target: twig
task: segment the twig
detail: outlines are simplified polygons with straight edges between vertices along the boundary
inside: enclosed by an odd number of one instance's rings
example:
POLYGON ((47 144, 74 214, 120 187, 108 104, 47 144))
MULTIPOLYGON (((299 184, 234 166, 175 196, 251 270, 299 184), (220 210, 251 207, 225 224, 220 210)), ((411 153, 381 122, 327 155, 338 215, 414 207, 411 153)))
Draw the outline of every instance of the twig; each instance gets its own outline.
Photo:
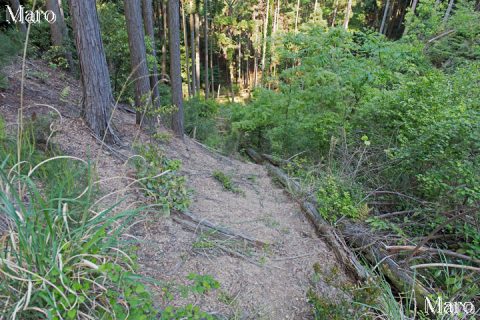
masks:
POLYGON ((459 214, 454 216, 442 223, 436 228, 426 237, 421 241, 419 243, 417 246, 406 259, 405 262, 407 265, 410 260, 420 248, 424 246, 430 239, 433 236, 437 233, 447 225, 453 221, 467 214, 468 211, 464 211, 459 214))
POLYGON ((389 218, 391 217, 400 215, 409 214, 415 213, 415 211, 411 210, 407 210, 403 211, 400 211, 388 213, 376 216, 374 217, 382 219, 389 218))
POLYGON ((427 44, 430 44, 452 33, 454 33, 457 31, 453 29, 450 30, 446 31, 432 38, 427 41, 427 44))
POLYGON ((438 267, 457 268, 469 270, 477 272, 480 272, 480 268, 471 266, 461 265, 457 264, 441 263, 429 263, 427 264, 422 264, 416 265, 409 267, 412 269, 418 269, 423 268, 438 267))
MULTIPOLYGON (((439 249, 427 247, 422 247, 417 250, 417 252, 428 252, 447 255, 450 256, 469 261, 473 262, 480 265, 480 260, 458 253, 449 250, 439 249)), ((416 247, 414 246, 385 246, 385 249, 389 251, 395 251, 393 252, 402 251, 411 251, 416 249, 416 247)))
POLYGON ((285 257, 274 259, 271 260, 273 261, 279 261, 292 260, 300 258, 312 256, 313 254, 314 253, 310 253, 308 254, 299 255, 295 256, 285 257))

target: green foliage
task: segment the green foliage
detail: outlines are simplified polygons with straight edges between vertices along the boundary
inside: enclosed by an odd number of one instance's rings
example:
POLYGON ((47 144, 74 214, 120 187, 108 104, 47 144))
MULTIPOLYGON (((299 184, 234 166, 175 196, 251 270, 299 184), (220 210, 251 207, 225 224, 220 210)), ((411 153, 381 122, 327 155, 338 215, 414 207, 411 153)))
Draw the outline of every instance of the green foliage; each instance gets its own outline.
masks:
MULTIPOLYGON (((10 30, 6 32, 0 32, 0 69, 2 69, 19 51, 21 47, 21 34, 15 31, 10 30)), ((7 87, 7 83, 5 77, 0 70, 0 89, 7 87)))
POLYGON ((181 163, 179 160, 172 160, 167 158, 162 150, 157 146, 153 144, 138 146, 137 151, 141 157, 135 160, 135 166, 137 170, 137 175, 139 179, 138 183, 142 186, 147 196, 151 198, 155 205, 159 206, 163 212, 168 214, 173 210, 178 210, 182 211, 187 209, 190 202, 187 190, 185 184, 185 177, 179 174, 181 163))
POLYGON ((241 191, 234 183, 229 175, 227 175, 223 172, 216 169, 213 173, 213 177, 222 184, 223 188, 226 190, 236 193, 240 193, 241 191))
POLYGON ((177 320, 189 319, 214 320, 215 318, 211 315, 205 312, 200 310, 199 306, 193 306, 191 303, 186 306, 182 307, 177 307, 169 306, 165 308, 161 315, 160 320, 172 320, 179 319, 177 320))
MULTIPOLYGON (((184 298, 188 297, 188 295, 192 294, 196 296, 202 296, 216 289, 220 288, 220 283, 210 275, 203 275, 191 273, 187 277, 187 279, 194 283, 187 285, 183 285, 179 287, 179 291, 184 298)), ((161 314, 160 319, 170 320, 171 319, 197 319, 212 320, 216 318, 204 311, 203 311, 197 306, 190 304, 179 307, 169 306, 165 307, 161 314)), ((167 288, 163 288, 169 301, 173 299, 173 294, 167 288)))
POLYGON ((362 208, 363 206, 358 204, 361 199, 359 199, 359 192, 354 190, 345 183, 340 180, 339 178, 332 175, 329 175, 321 179, 321 184, 317 191, 316 196, 319 206, 319 211, 323 218, 330 222, 334 222, 341 217, 346 217, 354 219, 364 218, 362 208))
POLYGON ((1 244, 0 257, 0 295, 2 299, 2 314, 7 317, 26 319, 75 319, 85 317, 100 319, 149 319, 155 315, 150 295, 134 271, 136 267, 134 260, 126 254, 132 250, 119 237, 138 212, 134 211, 114 212, 116 205, 106 209, 93 208, 95 191, 92 187, 92 171, 90 165, 73 159, 49 158, 31 146, 29 138, 22 140, 22 171, 11 170, 14 166, 18 167, 11 145, 16 145, 6 137, 0 142, 7 148, 0 148, 3 160, 0 170, 0 213, 12 221, 14 228, 10 229, 1 244), (83 183, 62 183, 62 179, 72 181, 84 176, 83 183), (32 166, 38 168, 33 176, 32 166))
POLYGON ((211 141, 213 136, 218 135, 218 131, 216 118, 219 114, 219 105, 213 100, 205 100, 198 96, 185 100, 184 106, 185 114, 185 133, 192 137, 201 141, 211 141))
POLYGON ((220 283, 214 279, 211 275, 201 275, 193 273, 190 273, 187 277, 187 279, 193 281, 193 285, 192 285, 188 287, 191 293, 198 294, 202 295, 212 290, 220 288, 220 283))
MULTIPOLYGON (((124 6, 111 2, 104 2, 98 5, 98 14, 101 27, 102 39, 109 68, 113 92, 117 94, 121 93, 128 81, 127 81, 131 72, 130 55, 128 44, 128 37, 126 29, 126 23, 125 18, 121 10, 124 6)), ((123 93, 124 98, 133 97, 133 86, 127 85, 123 93)))

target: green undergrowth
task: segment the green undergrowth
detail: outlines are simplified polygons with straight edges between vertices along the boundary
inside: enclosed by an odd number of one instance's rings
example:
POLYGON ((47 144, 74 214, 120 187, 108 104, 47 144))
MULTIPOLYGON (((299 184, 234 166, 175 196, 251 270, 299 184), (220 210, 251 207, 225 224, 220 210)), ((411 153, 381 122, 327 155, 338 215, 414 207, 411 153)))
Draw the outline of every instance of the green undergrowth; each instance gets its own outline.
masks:
POLYGON ((106 319, 151 319, 156 315, 150 294, 147 290, 141 277, 136 274, 136 265, 133 244, 123 239, 122 234, 142 209, 119 211, 116 203, 106 208, 99 208, 95 203, 98 192, 93 183, 96 173, 90 162, 62 155, 58 150, 50 149, 42 151, 35 147, 35 137, 29 133, 27 124, 21 143, 21 163, 17 158, 17 141, 2 131, 0 152, 2 161, 0 168, 0 211, 13 223, 0 242, 0 310, 6 319, 72 319, 83 318, 106 319))
POLYGON ((173 210, 183 211, 187 209, 190 203, 189 193, 185 183, 186 181, 185 177, 179 173, 181 165, 181 161, 168 158, 160 147, 152 143, 152 144, 137 146, 138 157, 134 158, 134 163, 139 181, 138 182, 141 186, 143 191, 154 205, 165 214, 169 214, 173 210))
POLYGON ((213 171, 212 175, 217 181, 221 183, 222 187, 226 190, 235 193, 242 193, 242 190, 233 182, 232 177, 219 170, 214 170, 216 171, 213 171))
POLYGON ((220 283, 210 275, 202 275, 194 273, 191 273, 187 275, 188 284, 184 285, 176 285, 172 284, 168 286, 163 287, 163 298, 164 302, 167 306, 163 308, 160 319, 164 320, 185 319, 196 319, 213 320, 218 318, 206 312, 202 311, 200 307, 191 303, 183 306, 168 305, 175 300, 175 296, 178 295, 185 299, 191 297, 196 298, 200 298, 220 288, 220 283))
MULTIPOLYGON (((11 60, 17 55, 21 48, 22 42, 22 36, 17 32, 13 30, 9 30, 5 32, 0 32, 0 69, 1 69, 11 60)), ((0 71, 0 89, 3 89, 7 87, 7 80, 4 74, 0 71)))

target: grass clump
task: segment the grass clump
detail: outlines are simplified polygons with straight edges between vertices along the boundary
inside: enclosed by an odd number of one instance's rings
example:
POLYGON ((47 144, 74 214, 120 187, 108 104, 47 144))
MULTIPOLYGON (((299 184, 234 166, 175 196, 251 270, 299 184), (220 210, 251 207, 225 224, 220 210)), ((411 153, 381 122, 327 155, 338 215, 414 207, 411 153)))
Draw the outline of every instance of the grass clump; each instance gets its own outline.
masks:
POLYGON ((121 236, 139 210, 116 212, 116 204, 105 209, 94 206, 96 190, 92 187, 94 172, 88 162, 68 156, 50 156, 36 149, 28 135, 24 135, 21 146, 22 166, 16 157, 16 141, 2 133, 0 153, 3 160, 0 166, 0 217, 8 222, 9 228, 3 232, 0 243, 0 304, 1 316, 10 319, 150 319, 155 316, 152 300, 141 279, 135 272, 136 266, 131 245, 122 240, 121 236))
POLYGON ((230 191, 234 193, 241 193, 241 191, 239 187, 235 185, 230 176, 221 171, 217 170, 216 169, 213 173, 213 177, 219 182, 220 182, 225 190, 230 191))
POLYGON ((164 152, 157 146, 153 144, 136 147, 139 154, 134 163, 137 171, 137 176, 142 187, 146 194, 155 204, 159 206, 164 213, 168 214, 173 210, 178 210, 182 211, 187 209, 190 203, 189 195, 185 183, 185 177, 179 174, 181 164, 181 160, 174 160, 167 158, 164 152))

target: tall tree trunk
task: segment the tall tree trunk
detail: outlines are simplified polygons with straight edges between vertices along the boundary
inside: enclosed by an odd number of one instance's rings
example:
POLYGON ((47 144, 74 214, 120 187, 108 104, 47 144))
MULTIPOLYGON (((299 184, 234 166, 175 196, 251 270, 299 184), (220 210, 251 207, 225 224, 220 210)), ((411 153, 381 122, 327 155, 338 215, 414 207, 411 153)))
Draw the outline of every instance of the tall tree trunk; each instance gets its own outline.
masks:
POLYGON ((204 61, 204 77, 205 95, 205 99, 209 99, 209 70, 208 72, 209 67, 208 63, 209 59, 209 53, 208 46, 209 48, 208 25, 208 0, 205 0, 204 5, 204 61))
MULTIPOLYGON (((213 99, 215 96, 215 84, 214 77, 213 58, 213 37, 211 37, 210 40, 210 51, 209 49, 210 55, 210 60, 209 58, 210 68, 211 86, 212 95, 213 99)), ((214 35, 213 24, 212 22, 211 29, 214 35)))
POLYGON ((382 34, 385 34, 386 28, 386 23, 388 14, 390 7, 390 0, 387 0, 386 4, 385 5, 384 12, 380 28, 379 32, 382 34))
POLYGON ((262 59, 261 63, 262 63, 261 67, 262 75, 262 81, 263 81, 265 74, 264 76, 266 60, 267 40, 268 25, 269 21, 270 0, 264 0, 267 2, 266 9, 264 17, 263 39, 262 48, 262 59))
POLYGON ((190 38, 191 53, 192 69, 192 90, 193 96, 197 94, 196 69, 196 58, 195 60, 196 54, 195 32, 195 21, 193 13, 194 7, 194 1, 190 0, 189 16, 190 38))
POLYGON ((334 8, 332 20, 331 27, 335 27, 336 18, 338 10, 338 0, 335 0, 334 4, 334 8))
POLYGON ((254 56, 253 54, 254 62, 254 76, 253 83, 254 87, 256 87, 258 83, 258 52, 257 47, 259 44, 259 37, 258 30, 259 28, 257 18, 257 14, 255 10, 254 20, 255 26, 255 37, 254 42, 252 45, 254 56))
POLYGON ((241 39, 241 35, 239 35, 238 38, 238 48, 237 65, 237 69, 238 67, 237 74, 237 84, 241 85, 241 80, 242 62, 242 54, 241 39))
POLYGON ((158 80, 157 55, 156 50, 154 33, 153 16, 152 0, 142 0, 142 10, 145 33, 150 39, 152 47, 152 54, 154 58, 154 62, 152 70, 152 74, 150 76, 150 84, 152 92, 152 101, 156 107, 160 107, 160 99, 158 85, 159 81, 158 80))
POLYGON ((179 0, 168 0, 168 10, 169 32, 170 66, 170 71, 172 90, 172 102, 177 108, 177 110, 173 116, 172 121, 172 128, 176 135, 183 140, 184 134, 184 124, 183 101, 180 53, 180 38, 179 31, 180 27, 179 20, 179 0))
POLYGON ((344 26, 345 30, 348 30, 349 21, 350 17, 352 4, 352 0, 348 0, 347 6, 345 14, 344 26))
POLYGON ((300 0, 297 0, 296 10, 295 19, 295 33, 297 33, 298 29, 299 14, 300 8, 300 0))
POLYGON ((195 60, 196 75, 195 79, 196 81, 197 91, 201 91, 201 87, 200 76, 201 76, 200 69, 201 66, 200 61, 200 22, 198 10, 197 10, 194 15, 195 21, 195 41, 196 49, 195 56, 196 62, 195 60))
POLYGON ((168 28, 167 23, 167 10, 166 1, 168 0, 161 0, 162 20, 162 26, 161 30, 162 34, 162 45, 161 49, 162 53, 161 64, 161 69, 162 75, 163 77, 168 74, 167 67, 167 44, 168 40, 167 31, 168 28))
POLYGON ((109 142, 115 142, 116 138, 109 123, 111 115, 113 103, 113 98, 108 69, 100 32, 100 27, 97 14, 95 0, 85 0, 81 1, 69 0, 70 11, 79 61, 82 89, 82 113, 88 125, 96 136, 102 138, 109 142))
POLYGON ((275 33, 277 30, 278 17, 279 11, 278 13, 279 5, 279 0, 277 0, 275 5, 275 2, 274 5, 274 13, 273 22, 272 33, 275 33))
POLYGON ((313 11, 314 15, 316 15, 318 7, 318 0, 315 0, 314 7, 314 13, 313 11))
MULTIPOLYGON (((10 4, 13 11, 14 11, 14 15, 17 11, 18 13, 20 8, 20 4, 19 0, 10 0, 10 4)), ((19 29, 22 33, 26 33, 27 31, 27 29, 26 24, 20 23, 15 24, 17 25, 19 29)))
POLYGON ((411 8, 411 9, 414 14, 418 3, 418 0, 413 0, 413 2, 411 8))
POLYGON ((152 119, 149 117, 148 112, 151 106, 149 73, 146 58, 146 51, 144 37, 145 37, 142 25, 142 17, 140 0, 124 0, 124 6, 127 28, 128 39, 130 52, 130 58, 133 77, 135 85, 135 104, 137 108, 143 108, 145 112, 145 119, 142 119, 143 113, 137 109, 136 124, 147 124, 150 128, 153 124, 152 119))
POLYGON ((61 5, 61 0, 46 0, 46 6, 47 10, 50 10, 55 13, 56 17, 56 21, 50 24, 51 39, 53 46, 64 48, 65 52, 64 54, 67 61, 68 67, 71 71, 73 68, 73 61, 72 54, 68 47, 68 31, 67 27, 65 23, 63 11, 61 5))
POLYGON ((443 24, 446 24, 447 23, 454 5, 454 0, 450 0, 444 17, 443 20, 443 24))
POLYGON ((187 82, 188 94, 189 97, 192 97, 192 86, 190 72, 190 64, 189 62, 190 60, 188 42, 185 13, 185 8, 183 2, 181 2, 182 23, 185 51, 186 71, 187 82))

